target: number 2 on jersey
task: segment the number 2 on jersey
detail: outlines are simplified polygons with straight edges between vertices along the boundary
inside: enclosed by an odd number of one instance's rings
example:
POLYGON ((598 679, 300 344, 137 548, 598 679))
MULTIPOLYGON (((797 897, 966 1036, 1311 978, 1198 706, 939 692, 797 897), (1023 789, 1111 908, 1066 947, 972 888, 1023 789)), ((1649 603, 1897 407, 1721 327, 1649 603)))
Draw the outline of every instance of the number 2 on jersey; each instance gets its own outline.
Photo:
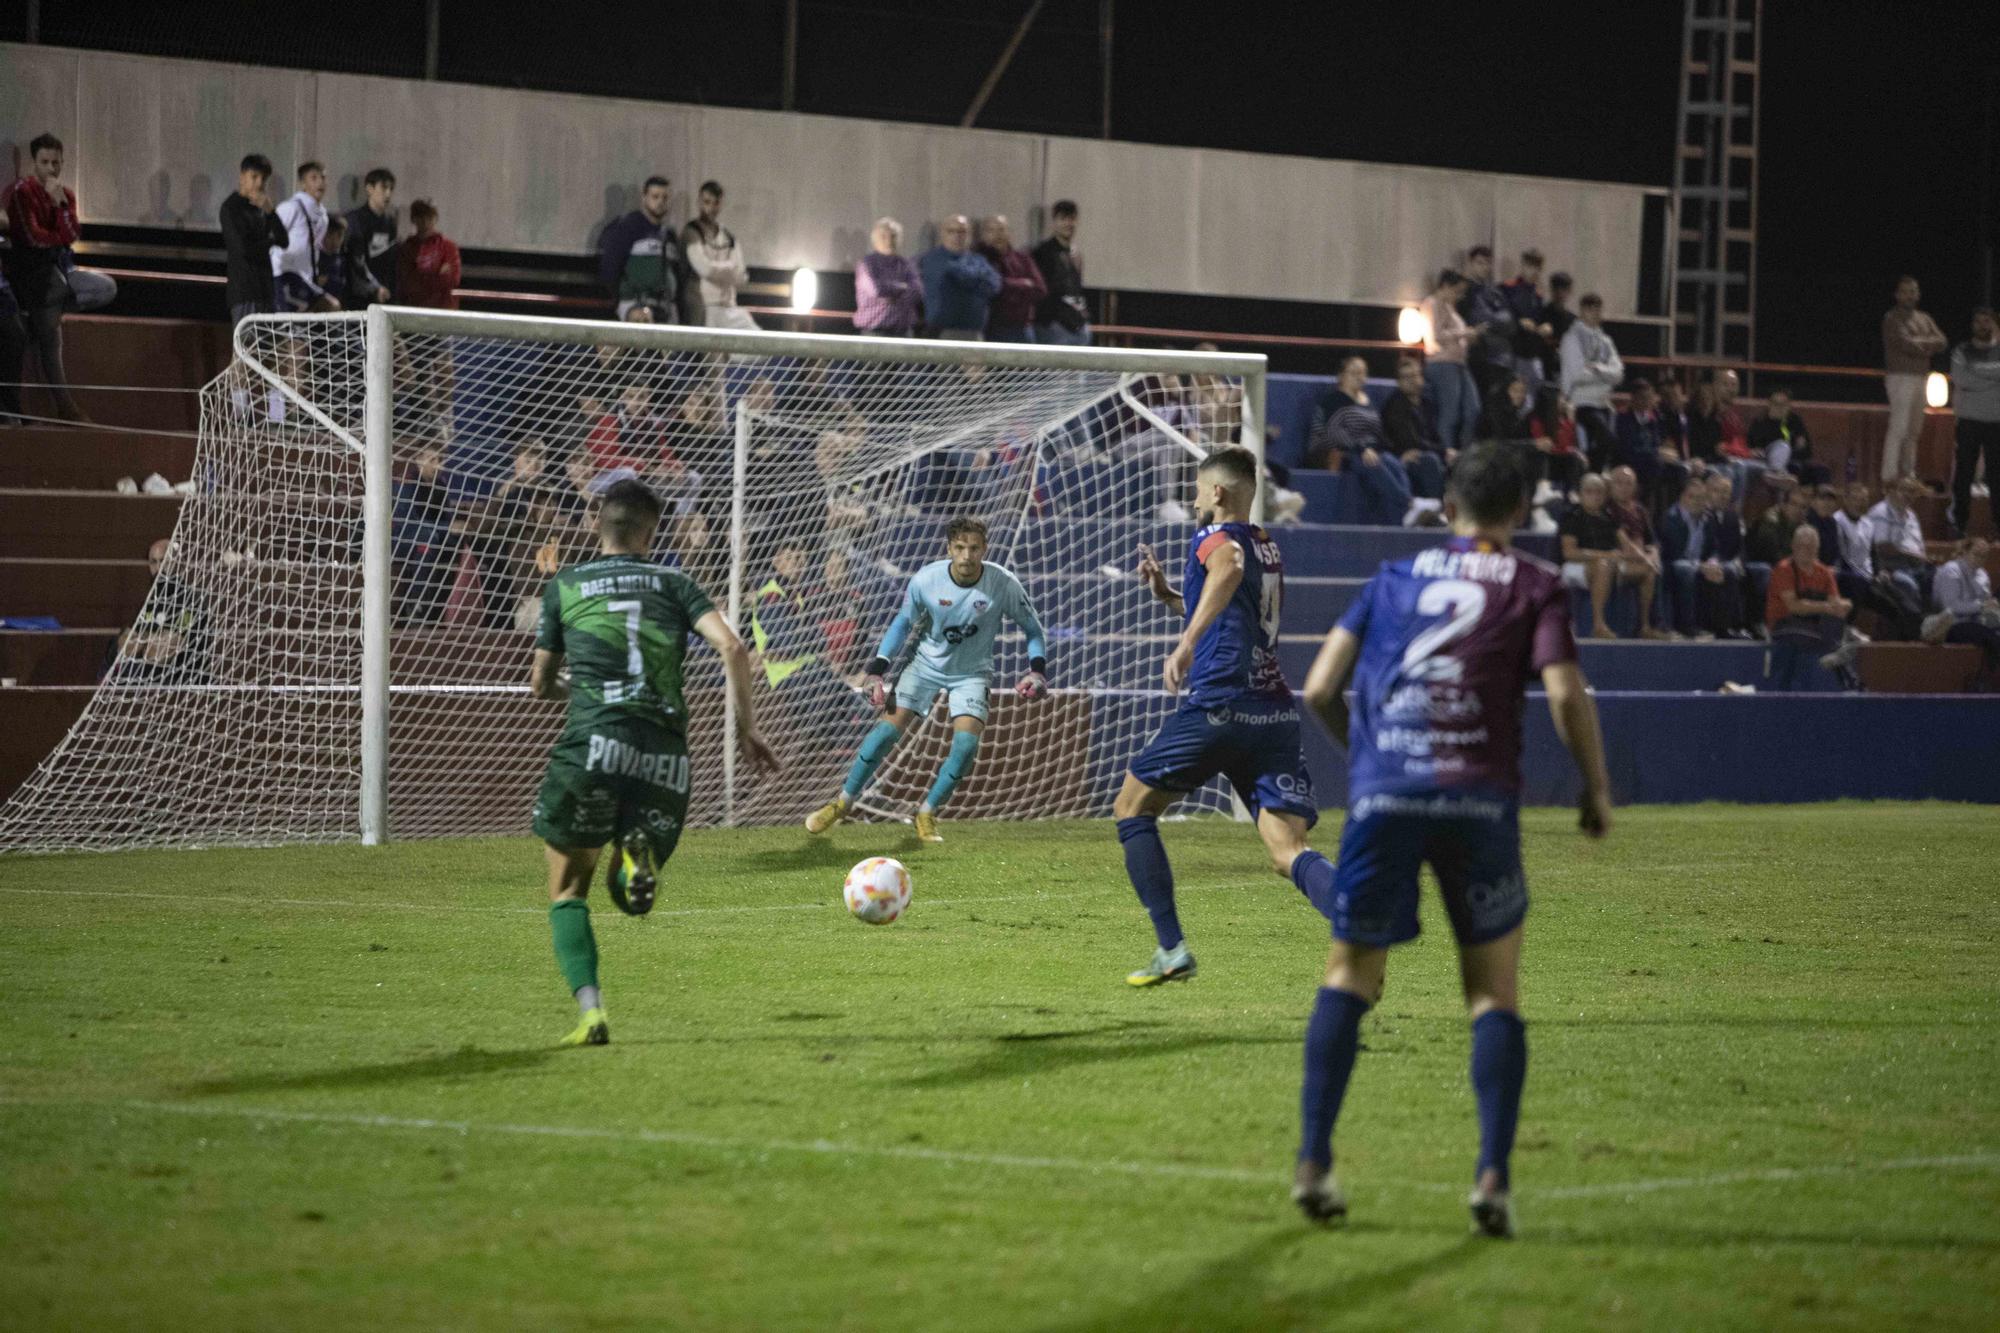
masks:
POLYGON ((1470 631, 1480 618, 1486 606, 1487 594, 1483 585, 1467 580, 1439 580, 1427 584, 1419 594, 1415 609, 1419 615, 1448 616, 1415 636, 1406 648, 1402 661, 1402 675, 1412 681, 1455 682, 1462 678, 1463 664, 1455 658, 1435 656, 1444 648, 1470 631))

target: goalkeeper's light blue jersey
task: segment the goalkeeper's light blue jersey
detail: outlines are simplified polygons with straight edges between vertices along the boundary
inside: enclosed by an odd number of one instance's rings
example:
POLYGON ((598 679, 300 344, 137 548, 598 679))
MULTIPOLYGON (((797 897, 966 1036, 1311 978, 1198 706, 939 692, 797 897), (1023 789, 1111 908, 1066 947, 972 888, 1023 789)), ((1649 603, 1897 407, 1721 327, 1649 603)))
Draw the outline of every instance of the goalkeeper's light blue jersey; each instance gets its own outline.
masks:
POLYGON ((979 580, 969 588, 954 581, 949 560, 940 560, 922 568, 911 579, 901 608, 882 640, 878 655, 893 660, 915 626, 927 622, 916 648, 916 661, 940 677, 986 675, 991 672, 997 636, 1003 619, 1012 621, 1026 635, 1029 659, 1045 657, 1044 631, 1023 585, 1009 571, 991 561, 984 564, 979 580))

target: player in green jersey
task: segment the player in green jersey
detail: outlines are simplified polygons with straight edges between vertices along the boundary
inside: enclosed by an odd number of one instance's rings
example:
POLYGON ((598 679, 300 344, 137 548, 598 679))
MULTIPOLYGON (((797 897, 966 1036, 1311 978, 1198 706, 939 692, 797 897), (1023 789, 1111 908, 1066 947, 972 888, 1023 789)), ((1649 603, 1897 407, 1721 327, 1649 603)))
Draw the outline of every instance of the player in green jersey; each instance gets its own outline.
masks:
POLYGON ((721 656, 744 751, 758 769, 775 771, 778 758, 755 727, 748 650, 694 580, 649 558, 662 504, 644 484, 628 479, 606 489, 596 511, 600 557, 558 572, 546 589, 529 687, 537 697, 568 700, 566 728, 554 747, 534 811, 534 830, 547 844, 551 927, 558 964, 582 1011, 579 1026, 564 1039, 563 1045, 605 1045, 609 1032, 597 977, 597 951, 586 899, 601 848, 615 843, 606 881, 620 910, 640 916, 653 906, 657 869, 673 853, 685 819, 691 789, 682 665, 688 633, 699 634, 721 656))

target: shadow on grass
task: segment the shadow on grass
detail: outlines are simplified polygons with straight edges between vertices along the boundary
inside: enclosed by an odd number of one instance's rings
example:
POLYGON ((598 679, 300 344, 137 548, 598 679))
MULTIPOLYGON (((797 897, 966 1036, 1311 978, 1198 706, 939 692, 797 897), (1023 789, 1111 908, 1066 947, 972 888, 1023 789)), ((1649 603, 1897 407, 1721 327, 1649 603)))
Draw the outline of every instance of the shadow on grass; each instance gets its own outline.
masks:
POLYGON ((466 1046, 453 1053, 428 1056, 402 1061, 340 1067, 314 1071, 252 1075, 196 1081, 177 1090, 182 1094, 196 1096, 225 1096, 243 1093, 296 1090, 368 1088, 511 1072, 538 1066, 559 1052, 552 1049, 529 1049, 505 1051, 488 1051, 466 1046))
POLYGON ((1195 1328, 1206 1330, 1264 1330, 1323 1327, 1331 1318, 1350 1316, 1373 1302, 1398 1295, 1426 1279, 1452 1270, 1492 1243, 1469 1235, 1405 1262, 1353 1273, 1307 1291, 1274 1289, 1268 1270, 1275 1261, 1301 1247, 1315 1247, 1314 1259, 1336 1273, 1344 1266, 1340 1234, 1315 1231, 1300 1223, 1267 1233, 1195 1272, 1188 1280, 1120 1309, 1046 1327, 1044 1333, 1084 1333, 1088 1330, 1195 1328))
POLYGON ((852 864, 852 850, 843 851, 838 845, 824 839, 812 838, 790 847, 774 848, 742 854, 731 859, 752 871, 775 872, 829 868, 852 864))
POLYGON ((1155 1036, 1129 1036, 1119 1040, 1121 1034, 1146 1033, 1162 1025, 1150 1022, 1120 1022, 1097 1028, 1061 1031, 1012 1033, 986 1038, 991 1049, 966 1061, 901 1081, 899 1085, 911 1089, 935 1089, 1054 1073, 1071 1067, 1118 1062, 1216 1047, 1280 1043, 1295 1044, 1297 1037, 1268 1038, 1216 1033, 1189 1033, 1182 1029, 1155 1036))

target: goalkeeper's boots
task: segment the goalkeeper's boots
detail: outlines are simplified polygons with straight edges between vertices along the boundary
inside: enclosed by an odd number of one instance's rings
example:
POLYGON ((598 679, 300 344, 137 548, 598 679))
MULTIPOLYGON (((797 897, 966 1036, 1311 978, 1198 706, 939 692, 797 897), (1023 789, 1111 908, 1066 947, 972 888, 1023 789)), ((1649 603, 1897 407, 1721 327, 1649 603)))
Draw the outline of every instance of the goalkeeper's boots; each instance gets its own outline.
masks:
POLYGON ((607 888, 616 906, 628 915, 642 916, 648 913, 654 904, 657 883, 651 844, 643 832, 630 832, 614 846, 607 873, 607 888))
POLYGON ((560 1044, 565 1047, 584 1046, 601 1046, 609 1043, 608 1019, 603 1008, 593 1008, 583 1014, 578 1026, 561 1040, 560 1044))
POLYGON ((1325 1224, 1344 1222, 1347 1215, 1347 1202, 1330 1166, 1322 1169, 1317 1163, 1302 1159, 1297 1164, 1291 1198, 1308 1220, 1325 1224))
POLYGON ((1508 1191, 1475 1188, 1467 1201, 1474 1232, 1498 1239, 1512 1239, 1515 1234, 1508 1191))
POLYGON ((1157 949, 1149 964, 1128 974, 1127 984, 1134 987, 1147 987, 1167 982, 1186 980, 1196 975, 1196 961, 1184 940, 1172 950, 1157 949))
POLYGON ((805 828, 810 834, 817 835, 823 834, 846 818, 851 808, 851 800, 843 793, 830 802, 811 813, 805 820, 805 828))
POLYGON ((914 833, 919 842, 927 844, 941 844, 944 840, 939 830, 937 814, 929 811, 918 811, 914 817, 914 833))

